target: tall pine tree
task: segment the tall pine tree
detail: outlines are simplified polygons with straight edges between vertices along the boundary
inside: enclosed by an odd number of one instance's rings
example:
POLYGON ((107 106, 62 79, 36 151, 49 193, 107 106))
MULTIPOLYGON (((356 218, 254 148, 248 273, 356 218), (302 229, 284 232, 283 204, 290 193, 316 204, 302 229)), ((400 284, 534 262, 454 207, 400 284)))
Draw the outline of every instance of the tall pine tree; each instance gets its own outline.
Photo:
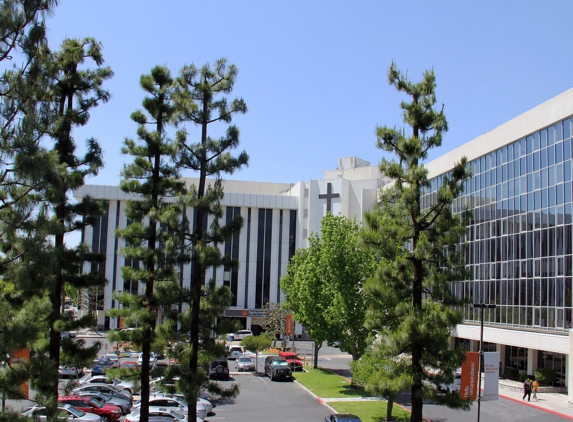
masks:
POLYGON ((456 215, 452 211, 452 201, 462 193, 464 182, 468 176, 467 162, 464 156, 453 170, 440 178, 440 184, 426 207, 421 198, 431 190, 427 169, 422 165, 431 149, 441 146, 443 133, 449 128, 442 108, 436 108, 434 71, 426 71, 420 83, 411 82, 393 63, 388 72, 389 83, 410 98, 410 102, 401 102, 404 122, 412 129, 409 136, 403 130, 385 126, 377 128, 377 147, 396 155, 397 161, 382 159, 380 166, 381 173, 395 180, 392 187, 382 190, 377 209, 366 214, 367 229, 364 235, 365 241, 376 248, 382 260, 377 275, 367 283, 367 291, 376 303, 369 317, 369 327, 377 330, 386 340, 379 345, 378 351, 388 359, 398 359, 403 352, 411 355, 411 363, 408 369, 411 379, 412 421, 421 422, 424 398, 432 398, 454 407, 470 406, 453 395, 438 397, 433 388, 428 388, 427 382, 438 384, 445 379, 453 379, 453 371, 461 365, 462 351, 448 349, 451 329, 462 322, 462 315, 455 307, 460 303, 450 290, 450 282, 465 279, 466 274, 463 249, 459 246, 465 232, 467 214, 456 215))
POLYGON ((172 97, 176 86, 168 68, 157 66, 147 75, 141 76, 140 85, 148 95, 142 102, 144 111, 136 111, 130 116, 138 125, 137 133, 139 142, 126 138, 122 152, 133 157, 133 163, 126 165, 122 172, 123 179, 120 186, 123 191, 137 195, 136 199, 129 201, 125 212, 131 224, 117 232, 126 240, 126 247, 121 250, 126 259, 138 264, 122 267, 123 281, 140 282, 144 284, 143 295, 125 292, 117 296, 124 307, 111 315, 124 315, 129 325, 137 325, 134 341, 141 346, 142 354, 141 379, 141 419, 147 420, 149 412, 149 366, 152 344, 156 337, 156 329, 159 309, 170 310, 172 303, 165 302, 167 298, 181 296, 176 270, 181 262, 179 234, 182 230, 182 211, 176 202, 177 197, 184 193, 185 187, 174 161, 177 149, 177 144, 168 137, 167 129, 175 124, 176 111, 172 97))
POLYGON ((236 113, 246 113, 248 107, 242 98, 236 98, 229 102, 226 97, 233 89, 237 74, 237 68, 233 65, 228 65, 226 59, 219 59, 212 68, 208 63, 199 69, 192 65, 183 68, 178 79, 179 85, 176 101, 179 108, 181 122, 190 122, 200 128, 200 139, 197 143, 188 142, 186 138, 181 140, 178 161, 180 168, 198 172, 198 184, 191 187, 185 198, 185 207, 193 208, 194 214, 190 232, 186 234, 185 239, 190 248, 192 270, 191 281, 190 326, 191 331, 189 365, 189 373, 198 377, 184 386, 189 405, 189 415, 195 415, 197 397, 200 385, 205 381, 199 370, 199 359, 201 326, 205 319, 201 312, 203 298, 207 296, 220 296, 215 290, 214 283, 206 282, 205 277, 207 268, 225 265, 225 270, 230 270, 236 263, 222 255, 217 245, 239 232, 243 221, 240 215, 231 216, 225 225, 219 224, 223 214, 221 203, 224 194, 221 173, 231 174, 248 163, 248 155, 244 150, 235 157, 231 155, 231 151, 239 146, 239 129, 233 125, 228 126, 224 135, 216 139, 208 135, 209 126, 214 123, 229 124, 236 113), (208 181, 208 177, 215 177, 213 181, 208 181))

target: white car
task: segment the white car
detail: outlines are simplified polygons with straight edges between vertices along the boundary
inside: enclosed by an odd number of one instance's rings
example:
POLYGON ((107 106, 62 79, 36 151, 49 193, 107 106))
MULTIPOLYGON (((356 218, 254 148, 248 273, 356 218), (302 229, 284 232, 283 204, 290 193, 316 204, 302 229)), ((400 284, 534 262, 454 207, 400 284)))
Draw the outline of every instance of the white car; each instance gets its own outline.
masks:
POLYGON ((60 377, 72 377, 76 378, 80 376, 83 372, 83 369, 74 367, 59 366, 58 371, 60 377))
POLYGON ((119 390, 127 390, 131 395, 135 391, 135 387, 133 382, 129 381, 125 381, 115 378, 110 378, 104 375, 97 375, 79 383, 80 386, 92 384, 103 384, 110 385, 114 387, 119 390))
MULTIPOLYGON (((57 419, 60 420, 79 422, 102 422, 105 420, 99 415, 82 411, 68 404, 62 404, 58 406, 58 418, 67 418, 65 419, 57 419)), ((36 421, 47 421, 47 410, 45 407, 37 406, 33 406, 22 413, 22 416, 27 416, 32 418, 36 421)))
MULTIPOLYGON (((151 393, 150 397, 162 397, 173 398, 179 401, 183 406, 187 406, 187 400, 185 400, 185 396, 182 394, 171 394, 160 392, 155 393, 151 393)), ((215 406, 210 401, 205 398, 201 397, 197 397, 197 406, 201 405, 206 407, 204 408, 207 409, 207 414, 210 414, 215 406)))
MULTIPOLYGON (((149 397, 149 407, 156 407, 172 409, 180 412, 186 414, 188 413, 188 408, 187 403, 183 400, 177 397, 169 397, 160 395, 149 397)), ((210 410, 205 406, 198 401, 196 408, 196 416, 202 419, 206 418, 210 410)), ((133 409, 139 409, 141 405, 141 400, 139 400, 133 404, 133 409)), ((212 411, 212 405, 211 408, 212 411)))
POLYGON ((108 359, 111 363, 112 364, 112 368, 119 368, 120 364, 119 358, 117 354, 111 353, 104 355, 104 359, 108 359))
MULTIPOLYGON (((162 418, 158 420, 170 420, 177 422, 188 422, 187 416, 180 412, 172 409, 160 407, 155 407, 149 406, 149 421, 153 420, 153 417, 162 418)), ((140 422, 140 408, 134 409, 131 413, 126 416, 125 422, 140 422)), ((203 418, 196 417, 196 422, 203 422, 203 418)))
MULTIPOLYGON (((149 365, 151 369, 156 364, 158 359, 155 353, 151 351, 150 356, 150 358, 149 365)), ((142 365, 143 359, 143 353, 140 353, 138 358, 137 361, 137 365, 140 366, 142 365)))
POLYGON ((242 347, 240 346, 231 346, 229 349, 229 354, 228 359, 232 360, 237 359, 244 356, 244 351, 242 347))
POLYGON ((236 332, 238 333, 231 333, 227 336, 229 341, 236 341, 244 339, 245 337, 253 335, 252 331, 250 330, 240 330, 236 332))

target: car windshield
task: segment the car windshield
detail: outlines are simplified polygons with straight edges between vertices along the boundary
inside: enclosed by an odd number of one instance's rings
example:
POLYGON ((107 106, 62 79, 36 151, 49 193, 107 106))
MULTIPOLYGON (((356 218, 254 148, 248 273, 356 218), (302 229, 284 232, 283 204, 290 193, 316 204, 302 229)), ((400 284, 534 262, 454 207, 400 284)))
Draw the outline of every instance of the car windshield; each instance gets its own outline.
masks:
POLYGON ((104 404, 99 398, 93 397, 90 400, 91 404, 98 408, 102 408, 104 405, 104 404))
POLYGON ((273 364, 277 366, 289 366, 288 362, 284 361, 274 361, 273 364))
MULTIPOLYGON (((73 415, 77 418, 82 417, 86 414, 85 412, 70 405, 70 406, 67 407, 67 411, 73 415)), ((63 416, 67 416, 69 415, 65 415, 63 416)))
POLYGON ((250 363, 252 362, 251 358, 239 358, 239 362, 242 363, 250 363))

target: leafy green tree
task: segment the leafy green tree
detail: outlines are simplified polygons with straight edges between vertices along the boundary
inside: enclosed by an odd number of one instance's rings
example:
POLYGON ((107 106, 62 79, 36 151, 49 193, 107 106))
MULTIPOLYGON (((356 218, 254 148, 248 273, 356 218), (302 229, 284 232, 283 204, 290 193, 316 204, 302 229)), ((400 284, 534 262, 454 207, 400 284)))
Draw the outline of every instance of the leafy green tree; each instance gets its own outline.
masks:
POLYGON ((283 307, 281 303, 269 302, 263 307, 267 314, 260 318, 260 325, 262 329, 272 337, 274 345, 275 344, 277 335, 281 336, 282 340, 282 346, 283 352, 286 348, 286 320, 289 312, 283 307))
POLYGON ((394 401, 398 394, 402 393, 408 389, 411 385, 411 377, 408 369, 410 365, 410 357, 404 355, 389 359, 379 353, 376 344, 370 349, 358 360, 351 362, 353 381, 364 386, 365 390, 375 396, 381 396, 387 399, 387 411, 386 420, 389 421, 393 420, 392 413, 394 401))
POLYGON ((366 349, 370 331, 364 327, 367 308, 367 302, 363 292, 363 285, 367 278, 374 274, 375 266, 374 253, 359 244, 360 229, 356 222, 341 216, 334 216, 329 213, 321 221, 321 234, 311 234, 308 249, 298 251, 288 264, 286 273, 281 280, 281 286, 286 298, 284 307, 292 310, 294 319, 302 324, 317 343, 314 362, 316 368, 319 346, 325 341, 340 341, 341 349, 351 354, 354 360, 358 359, 366 349))
POLYGON ((137 134, 139 142, 126 138, 122 153, 133 156, 133 162, 124 166, 120 188, 125 192, 138 195, 136 199, 128 201, 125 214, 132 224, 117 231, 118 235, 125 239, 126 246, 121 253, 131 262, 141 263, 141 268, 137 265, 122 267, 123 280, 144 283, 143 295, 124 292, 116 296, 123 305, 121 309, 110 312, 112 316, 124 315, 129 326, 137 326, 129 339, 141 346, 142 355, 141 378, 141 418, 146 421, 149 413, 149 395, 150 355, 155 338, 159 308, 169 311, 182 294, 177 277, 177 267, 185 258, 181 253, 180 244, 177 234, 183 223, 181 217, 182 211, 175 198, 185 193, 185 187, 174 161, 178 145, 167 136, 167 129, 174 125, 176 112, 172 97, 175 89, 175 82, 166 66, 155 66, 149 74, 140 76, 140 85, 147 94, 142 103, 144 109, 132 113, 131 119, 138 124, 137 134))
POLYGON ((389 83, 412 99, 401 103, 404 122, 411 127, 411 135, 407 136, 404 130, 383 126, 377 128, 377 148, 396 154, 397 160, 381 159, 380 171, 395 181, 393 185, 381 191, 378 208, 365 216, 367 228, 364 233, 364 241, 375 249, 382 263, 375 276, 369 280, 366 290, 373 304, 368 320, 369 327, 388 339, 381 347, 383 356, 388 360, 407 352, 411 357, 410 374, 411 378, 412 421, 422 421, 423 399, 432 397, 453 407, 468 407, 468 403, 449 395, 445 401, 436 396, 436 389, 428 387, 427 382, 438 384, 446 378, 453 379, 453 371, 460 366, 463 357, 462 350, 449 350, 450 330, 463 321, 457 306, 461 303, 450 290, 450 281, 466 279, 463 250, 460 242, 465 232, 467 213, 457 214, 452 213, 452 203, 463 191, 464 182, 468 176, 468 165, 464 156, 449 173, 440 177, 438 186, 427 206, 423 206, 422 197, 430 193, 428 172, 423 163, 431 149, 442 145, 442 135, 448 128, 443 108, 436 108, 434 71, 426 71, 421 82, 413 83, 392 64, 388 72, 389 83))
POLYGON ((251 352, 255 353, 256 357, 255 361, 256 365, 256 370, 258 373, 258 356, 261 351, 268 349, 271 345, 272 341, 268 335, 262 335, 256 336, 247 336, 241 341, 241 345, 247 350, 251 352))
POLYGON ((227 95, 231 93, 237 76, 237 68, 233 65, 228 65, 226 59, 219 59, 212 68, 208 63, 199 69, 192 65, 183 67, 178 78, 179 87, 175 99, 179 113, 179 121, 192 123, 198 127, 200 132, 199 142, 190 143, 185 135, 179 138, 178 168, 198 172, 198 183, 190 188, 183 201, 185 207, 194 209, 194 218, 189 232, 185 234, 185 243, 190 249, 192 268, 191 280, 190 327, 191 331, 189 365, 190 376, 196 376, 187 384, 185 392, 189 406, 189 415, 195 415, 196 401, 199 388, 205 381, 205 375, 199 369, 199 357, 201 325, 204 321, 201 310, 206 297, 217 296, 214 283, 206 283, 205 277, 207 268, 221 266, 230 272, 238 264, 229 257, 222 255, 217 245, 222 243, 240 231, 243 221, 242 216, 229 214, 225 225, 219 224, 224 212, 221 203, 224 194, 221 173, 231 174, 248 163, 248 155, 244 151, 233 157, 231 151, 239 146, 239 129, 233 125, 228 126, 224 135, 216 139, 209 136, 208 131, 211 124, 230 124, 234 115, 247 112, 247 105, 241 97, 228 102, 227 95), (207 177, 214 177, 215 181, 209 181, 207 177))

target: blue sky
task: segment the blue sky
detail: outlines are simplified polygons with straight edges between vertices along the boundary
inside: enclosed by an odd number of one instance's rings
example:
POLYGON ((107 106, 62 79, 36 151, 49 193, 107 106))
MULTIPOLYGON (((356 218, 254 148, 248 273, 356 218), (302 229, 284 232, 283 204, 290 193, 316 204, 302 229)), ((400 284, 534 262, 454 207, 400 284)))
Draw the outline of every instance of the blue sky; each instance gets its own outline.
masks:
MULTIPOLYGON (((139 77, 156 65, 167 65, 175 76, 184 64, 204 65, 224 56, 240 69, 233 95, 244 98, 250 111, 234 119, 241 132, 241 146, 250 156, 250 166, 225 179, 293 183, 321 178, 324 170, 336 168, 339 157, 357 156, 377 165, 383 153, 374 146, 376 125, 403 126, 398 103, 405 98, 387 84, 387 70, 393 59, 416 82, 424 70, 433 68, 437 77, 437 100, 444 105, 450 129, 441 147, 431 152, 432 159, 492 129, 573 86, 573 0, 440 1, 308 0, 304 1, 238 0, 61 0, 48 24, 50 46, 56 50, 64 38, 94 37, 103 44, 104 59, 116 74, 106 85, 113 98, 93 111, 89 124, 74 133, 79 146, 89 137, 95 137, 105 150, 105 167, 97 177, 88 179, 86 183, 118 185, 124 161, 132 161, 119 152, 125 137, 136 138, 136 125, 128 116, 140 107, 144 94, 139 85, 139 77)), ((197 128, 187 127, 194 141, 198 138, 197 128)), ((222 128, 214 127, 210 136, 219 137, 222 128)))

